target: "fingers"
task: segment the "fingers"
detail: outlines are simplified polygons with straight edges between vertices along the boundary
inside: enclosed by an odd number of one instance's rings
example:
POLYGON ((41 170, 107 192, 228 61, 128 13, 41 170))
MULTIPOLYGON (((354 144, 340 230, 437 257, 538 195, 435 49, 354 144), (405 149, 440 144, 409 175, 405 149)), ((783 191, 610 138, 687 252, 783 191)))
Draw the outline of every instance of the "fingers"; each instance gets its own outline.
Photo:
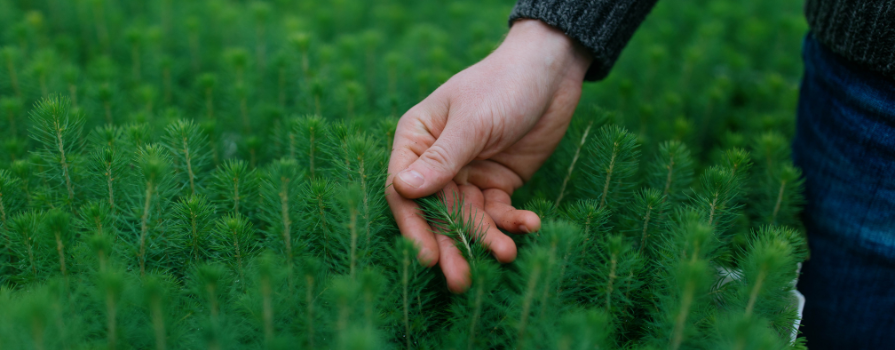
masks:
POLYGON ((414 201, 404 198, 397 194, 393 186, 386 187, 386 198, 388 202, 398 226, 403 236, 413 241, 419 250, 417 258, 424 265, 430 267, 439 261, 439 257, 440 249, 435 237, 426 221, 421 217, 418 207, 414 201))
POLYGON ((493 256, 501 263, 508 263, 513 261, 516 257, 517 251, 514 241, 498 229, 494 221, 484 210, 485 200, 482 192, 478 187, 470 185, 461 185, 459 188, 464 200, 464 205, 463 212, 464 218, 472 218, 476 226, 484 230, 484 236, 478 238, 491 251, 493 256))
POLYGON ((475 130, 473 126, 448 122, 443 132, 439 135, 433 144, 422 152, 418 158, 397 174, 394 184, 397 191, 406 198, 417 198, 430 195, 443 188, 448 182, 452 180, 463 167, 474 159, 481 146, 476 144, 475 130))
POLYGON ((461 253, 455 244, 454 240, 444 235, 439 234, 435 237, 437 241, 440 252, 440 256, 439 265, 446 279, 449 290, 455 293, 463 293, 470 287, 470 270, 468 262, 464 259, 461 253))
POLYGON ((528 233, 540 230, 541 222, 539 217, 533 212, 525 210, 518 210, 511 206, 511 200, 509 194, 499 189, 488 189, 483 192, 485 205, 484 206, 485 210, 501 229, 516 233, 528 233))

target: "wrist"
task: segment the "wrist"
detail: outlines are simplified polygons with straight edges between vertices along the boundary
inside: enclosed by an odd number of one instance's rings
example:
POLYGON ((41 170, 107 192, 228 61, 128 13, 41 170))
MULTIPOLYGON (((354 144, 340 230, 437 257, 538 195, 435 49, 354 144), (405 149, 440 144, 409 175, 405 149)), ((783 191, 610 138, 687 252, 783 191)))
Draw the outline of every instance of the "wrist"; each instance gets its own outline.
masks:
POLYGON ((575 40, 565 35, 562 31, 539 20, 531 19, 519 19, 513 23, 504 41, 497 50, 504 50, 514 56, 520 56, 530 59, 531 64, 542 65, 554 74, 559 74, 565 77, 582 81, 593 59, 592 55, 589 50, 575 40))

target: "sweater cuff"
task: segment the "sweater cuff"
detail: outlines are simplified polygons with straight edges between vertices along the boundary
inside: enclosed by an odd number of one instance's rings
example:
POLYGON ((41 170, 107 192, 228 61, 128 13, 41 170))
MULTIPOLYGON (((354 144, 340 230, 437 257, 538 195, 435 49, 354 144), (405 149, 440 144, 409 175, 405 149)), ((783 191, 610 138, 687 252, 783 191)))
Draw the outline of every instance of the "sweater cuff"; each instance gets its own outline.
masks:
POLYGON ((515 20, 524 18, 540 20, 562 31, 569 37, 579 42, 592 53, 594 59, 585 76, 585 81, 597 81, 606 77, 623 49, 637 28, 658 0, 518 0, 510 15, 509 21, 510 27, 515 20))

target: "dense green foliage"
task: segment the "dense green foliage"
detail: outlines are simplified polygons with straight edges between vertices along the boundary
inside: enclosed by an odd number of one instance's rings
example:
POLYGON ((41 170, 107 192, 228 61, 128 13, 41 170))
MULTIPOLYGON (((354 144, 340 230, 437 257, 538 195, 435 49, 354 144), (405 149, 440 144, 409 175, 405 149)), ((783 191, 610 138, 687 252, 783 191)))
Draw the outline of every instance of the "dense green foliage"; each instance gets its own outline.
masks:
POLYGON ((658 5, 606 81, 587 85, 573 123, 558 151, 514 198, 514 204, 537 212, 545 220, 541 232, 515 237, 520 253, 516 262, 500 266, 475 239, 482 228, 433 197, 421 200, 432 226, 456 239, 471 262, 472 288, 462 296, 447 293, 440 271, 418 265, 414 246, 400 237, 384 200, 385 170, 397 117, 460 69, 489 54, 505 32, 512 1, 247 1, 0 0, 0 349, 344 348, 561 349, 628 348, 765 349, 802 347, 789 341, 796 315, 790 297, 798 263, 808 257, 799 222, 801 174, 788 159, 800 64, 798 52, 805 26, 798 1, 664 1, 658 5), (738 271, 739 278, 727 283, 721 271, 738 271))

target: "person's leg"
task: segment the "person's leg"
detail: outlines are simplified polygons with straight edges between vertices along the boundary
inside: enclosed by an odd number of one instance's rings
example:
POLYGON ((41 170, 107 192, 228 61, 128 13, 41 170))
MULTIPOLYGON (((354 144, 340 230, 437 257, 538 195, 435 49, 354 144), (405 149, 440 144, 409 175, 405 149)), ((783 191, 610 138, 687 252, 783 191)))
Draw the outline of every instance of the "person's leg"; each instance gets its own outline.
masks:
POLYGON ((801 330, 806 337, 809 349, 878 349, 895 347, 895 81, 851 64, 819 44, 809 34, 804 43, 803 54, 805 68, 798 109, 797 133, 793 145, 793 160, 804 172, 806 204, 803 217, 811 250, 811 259, 804 264, 797 288, 807 297, 801 330))

